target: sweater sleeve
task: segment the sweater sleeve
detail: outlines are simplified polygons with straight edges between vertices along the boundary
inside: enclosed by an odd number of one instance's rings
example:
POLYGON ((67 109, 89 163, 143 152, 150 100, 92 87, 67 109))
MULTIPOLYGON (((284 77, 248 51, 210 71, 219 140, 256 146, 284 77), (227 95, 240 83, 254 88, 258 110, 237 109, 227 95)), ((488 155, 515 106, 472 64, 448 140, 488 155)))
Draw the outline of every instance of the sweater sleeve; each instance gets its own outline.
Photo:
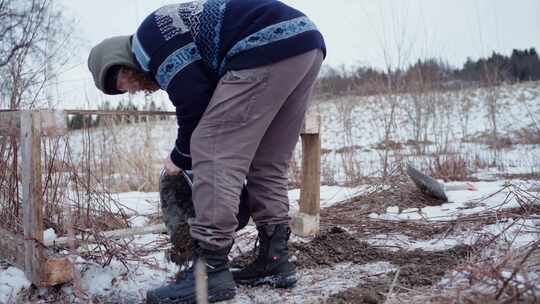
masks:
POLYGON ((173 78, 168 87, 167 92, 170 99, 176 108, 176 113, 178 125, 178 132, 176 141, 171 153, 171 158, 174 164, 185 170, 191 170, 191 160, 190 145, 191 137, 209 103, 213 93, 213 82, 208 76, 206 65, 200 60, 191 64, 185 68, 173 78))
POLYGON ((173 163, 184 170, 191 169, 190 141, 191 136, 209 103, 216 85, 215 77, 201 55, 189 27, 187 27, 180 13, 189 11, 193 6, 176 4, 162 7, 147 17, 142 23, 132 38, 132 53, 143 71, 157 82, 162 90, 166 91, 170 100, 176 108, 178 127, 177 138, 170 154, 173 163))

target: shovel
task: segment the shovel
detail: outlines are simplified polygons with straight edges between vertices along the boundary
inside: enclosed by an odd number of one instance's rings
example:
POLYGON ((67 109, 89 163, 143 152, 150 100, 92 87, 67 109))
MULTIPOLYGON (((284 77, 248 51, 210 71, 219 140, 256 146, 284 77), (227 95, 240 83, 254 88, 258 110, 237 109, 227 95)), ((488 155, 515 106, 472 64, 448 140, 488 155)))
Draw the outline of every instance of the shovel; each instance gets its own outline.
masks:
POLYGON ((445 189, 444 185, 439 182, 433 178, 429 176, 424 174, 410 165, 411 164, 407 164, 407 173, 417 187, 424 193, 441 200, 448 201, 448 197, 446 196, 445 189))

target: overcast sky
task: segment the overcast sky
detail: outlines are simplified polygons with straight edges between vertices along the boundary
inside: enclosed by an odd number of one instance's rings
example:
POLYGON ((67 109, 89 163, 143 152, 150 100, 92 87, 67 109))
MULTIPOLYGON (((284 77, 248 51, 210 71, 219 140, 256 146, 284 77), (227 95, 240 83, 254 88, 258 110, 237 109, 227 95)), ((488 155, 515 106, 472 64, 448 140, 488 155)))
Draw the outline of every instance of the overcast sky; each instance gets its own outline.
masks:
MULTIPOLYGON (((327 64, 334 66, 345 65, 349 66, 362 65, 381 68, 403 66, 419 58, 438 57, 447 60, 451 65, 460 66, 469 57, 476 58, 489 55, 493 50, 507 55, 514 48, 540 47, 540 0, 283 0, 287 3, 305 12, 318 26, 326 39, 328 50, 327 64)), ((108 36, 132 34, 142 20, 152 11, 164 4, 186 1, 114 0, 61 0, 66 17, 75 19, 75 37, 83 41, 79 57, 74 59, 75 67, 62 74, 58 98, 65 101, 62 106, 69 107, 80 106, 85 94, 90 100, 104 99, 92 86, 91 77, 86 69, 86 58, 91 47, 108 36)))

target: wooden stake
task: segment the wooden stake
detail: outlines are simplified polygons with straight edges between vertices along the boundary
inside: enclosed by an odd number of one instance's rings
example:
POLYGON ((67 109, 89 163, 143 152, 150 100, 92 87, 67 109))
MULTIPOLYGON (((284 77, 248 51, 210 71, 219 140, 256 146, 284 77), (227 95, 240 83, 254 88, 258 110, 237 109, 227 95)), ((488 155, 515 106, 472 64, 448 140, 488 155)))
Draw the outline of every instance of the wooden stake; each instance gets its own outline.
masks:
POLYGON ((302 163, 302 183, 299 206, 300 205, 299 214, 292 220, 292 229, 295 234, 302 236, 311 236, 319 233, 320 196, 321 141, 320 140, 320 116, 311 114, 307 116, 304 125, 301 136, 302 142, 302 152, 303 156, 302 163))
POLYGON ((43 274, 43 270, 45 259, 43 249, 43 217, 41 173, 41 116, 39 112, 25 111, 21 113, 21 143, 22 165, 23 220, 25 255, 25 261, 24 268, 27 278, 36 285, 41 285, 43 274))
POLYGON ((300 198, 300 212, 314 216, 318 215, 320 211, 320 156, 321 158, 320 149, 321 142, 319 134, 302 134, 302 147, 303 151, 302 170, 302 188, 300 198))

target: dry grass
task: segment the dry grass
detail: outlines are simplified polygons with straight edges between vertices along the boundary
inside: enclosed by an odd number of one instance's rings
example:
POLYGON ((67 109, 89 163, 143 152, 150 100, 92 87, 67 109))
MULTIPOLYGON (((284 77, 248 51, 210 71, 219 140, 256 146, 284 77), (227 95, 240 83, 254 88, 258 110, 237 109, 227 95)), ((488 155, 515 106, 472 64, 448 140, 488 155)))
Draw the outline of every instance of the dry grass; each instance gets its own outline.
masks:
POLYGON ((464 156, 456 154, 451 154, 446 156, 436 155, 430 160, 429 165, 429 172, 430 176, 438 179, 442 179, 446 181, 470 181, 474 179, 471 176, 473 172, 469 169, 467 161, 464 156))

